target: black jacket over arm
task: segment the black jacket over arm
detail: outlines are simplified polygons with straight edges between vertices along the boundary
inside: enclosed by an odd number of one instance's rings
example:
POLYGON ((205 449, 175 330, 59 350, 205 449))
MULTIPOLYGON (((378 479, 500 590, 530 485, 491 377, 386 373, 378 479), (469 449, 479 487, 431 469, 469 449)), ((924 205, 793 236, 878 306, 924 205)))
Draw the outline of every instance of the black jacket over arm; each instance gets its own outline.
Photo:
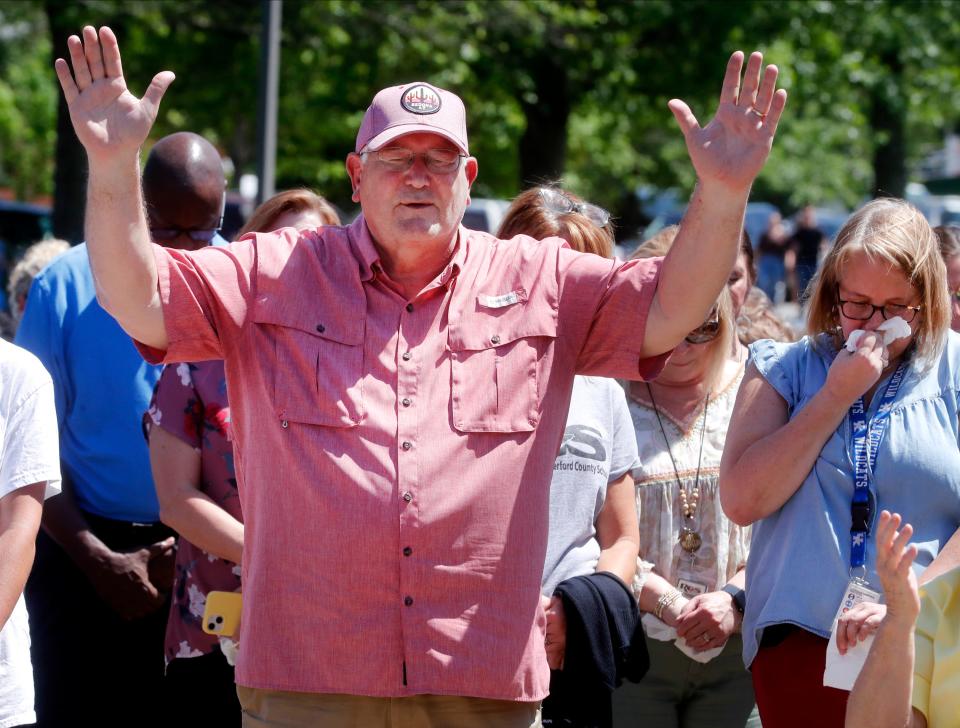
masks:
POLYGON ((608 728, 612 726, 611 694, 624 678, 637 683, 649 668, 649 660, 642 630, 637 630, 639 618, 637 603, 628 587, 615 575, 604 572, 570 578, 559 584, 554 593, 562 599, 567 623, 566 647, 563 670, 552 672, 550 694, 543 704, 543 725, 553 727, 608 728))

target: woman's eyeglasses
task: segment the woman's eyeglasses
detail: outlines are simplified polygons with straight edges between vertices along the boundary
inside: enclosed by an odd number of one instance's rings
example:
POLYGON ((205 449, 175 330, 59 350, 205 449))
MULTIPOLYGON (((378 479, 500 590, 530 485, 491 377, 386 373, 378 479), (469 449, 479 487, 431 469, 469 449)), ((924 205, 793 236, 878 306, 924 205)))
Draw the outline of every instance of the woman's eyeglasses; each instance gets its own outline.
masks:
POLYGON ((702 344, 707 343, 716 339, 720 332, 720 323, 717 311, 716 310, 711 313, 710 318, 701 325, 692 331, 685 337, 685 341, 690 344, 702 344))
POLYGON ((840 298, 840 292, 838 287, 837 292, 837 299, 841 313, 848 319, 859 321, 866 321, 872 318, 876 311, 880 311, 882 318, 886 320, 900 316, 906 323, 911 323, 921 309, 921 306, 911 306, 900 304, 886 304, 878 306, 865 301, 856 301, 844 300, 840 298))
POLYGON ((552 188, 544 187, 539 190, 540 197, 545 207, 556 214, 576 213, 581 215, 599 227, 604 227, 609 223, 611 215, 608 211, 596 205, 588 203, 575 201, 559 190, 552 188))

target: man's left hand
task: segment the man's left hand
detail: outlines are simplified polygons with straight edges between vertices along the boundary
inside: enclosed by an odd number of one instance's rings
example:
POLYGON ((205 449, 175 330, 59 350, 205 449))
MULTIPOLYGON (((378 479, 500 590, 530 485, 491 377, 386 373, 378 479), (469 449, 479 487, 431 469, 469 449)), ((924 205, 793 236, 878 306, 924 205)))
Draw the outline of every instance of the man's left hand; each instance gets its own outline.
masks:
POLYGON ((785 89, 776 90, 777 66, 769 65, 762 71, 763 57, 758 51, 751 54, 741 83, 744 54, 738 50, 731 57, 728 63, 716 115, 705 127, 701 127, 688 105, 680 99, 670 100, 669 106, 683 132, 691 159, 701 184, 723 187, 732 192, 741 192, 749 188, 768 157, 787 95, 785 89))

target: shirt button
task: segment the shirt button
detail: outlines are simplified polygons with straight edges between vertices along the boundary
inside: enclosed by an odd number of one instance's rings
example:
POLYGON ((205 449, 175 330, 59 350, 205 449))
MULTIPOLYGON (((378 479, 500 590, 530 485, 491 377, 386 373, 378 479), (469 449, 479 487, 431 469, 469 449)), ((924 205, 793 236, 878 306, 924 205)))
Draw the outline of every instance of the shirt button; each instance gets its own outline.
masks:
POLYGON ((413 312, 414 308, 413 304, 412 303, 408 303, 406 306, 406 311, 409 312, 413 312))
POLYGON ((281 425, 284 429, 288 428, 288 421, 286 420, 282 420, 281 425))
POLYGON ((405 407, 409 407, 411 404, 411 400, 408 398, 403 398, 402 401, 402 405, 405 407))
POLYGON ((403 550, 403 555, 409 557, 412 553, 412 548, 408 546, 405 546, 403 550))
POLYGON ((316 329, 319 333, 323 333, 325 330, 325 326, 322 324, 316 324, 316 329))
POLYGON ((414 599, 410 596, 405 596, 404 600, 404 604, 409 607, 410 606, 412 606, 414 599))
POLYGON ((412 443, 408 441, 404 441, 401 446, 404 451, 409 451, 412 447, 412 443))
POLYGON ((402 359, 405 361, 409 361, 412 357, 412 356, 410 352, 406 352, 402 354, 402 359))
POLYGON ((501 339, 500 339, 499 335, 495 335, 491 337, 491 341, 494 345, 499 344, 501 339))
POLYGON ((409 492, 405 492, 402 497, 404 501, 408 503, 412 501, 413 497, 411 493, 409 492))

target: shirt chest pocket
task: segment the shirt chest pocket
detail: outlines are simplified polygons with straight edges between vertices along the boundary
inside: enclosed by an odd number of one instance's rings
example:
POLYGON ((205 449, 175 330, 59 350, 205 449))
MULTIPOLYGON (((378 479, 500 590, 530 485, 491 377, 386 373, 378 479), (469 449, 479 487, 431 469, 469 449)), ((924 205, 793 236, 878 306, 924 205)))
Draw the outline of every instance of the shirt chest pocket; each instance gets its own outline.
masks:
POLYGON ((543 388, 544 365, 557 334, 556 319, 524 320, 522 308, 517 306, 516 315, 503 319, 480 313, 464 317, 456 327, 451 327, 448 337, 451 360, 451 404, 453 425, 458 431, 508 433, 533 431, 539 423, 541 392, 543 388))
POLYGON ((354 427, 364 419, 363 380, 365 317, 362 313, 341 311, 324 313, 293 311, 261 300, 254 314, 254 322, 260 327, 266 346, 274 346, 275 364, 266 375, 272 394, 274 413, 286 426, 290 422, 331 427, 354 427))

